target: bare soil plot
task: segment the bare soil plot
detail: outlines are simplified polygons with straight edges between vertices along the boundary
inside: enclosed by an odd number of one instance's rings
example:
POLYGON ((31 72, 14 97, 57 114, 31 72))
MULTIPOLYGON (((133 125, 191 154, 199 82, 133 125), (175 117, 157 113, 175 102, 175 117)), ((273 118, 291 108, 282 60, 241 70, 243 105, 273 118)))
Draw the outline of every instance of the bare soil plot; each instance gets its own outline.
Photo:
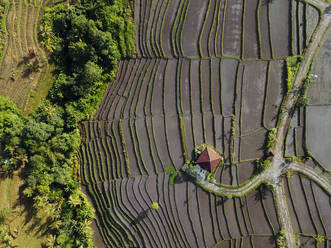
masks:
POLYGON ((288 201, 289 210, 292 218, 293 227, 295 232, 305 233, 310 234, 317 234, 317 228, 315 220, 313 217, 309 207, 308 202, 309 201, 313 200, 312 196, 307 194, 304 190, 302 186, 302 181, 299 176, 296 175, 287 181, 286 194, 288 201))
POLYGON ((242 26, 243 0, 236 0, 228 3, 227 10, 225 20, 223 38, 223 55, 241 57, 242 41, 242 30, 243 30, 242 26))
POLYGON ((272 58, 272 45, 270 39, 270 24, 268 16, 268 11, 270 11, 270 4, 261 3, 258 18, 260 30, 259 36, 260 34, 261 45, 260 50, 261 48, 260 54, 261 52, 260 56, 263 58, 272 58))
POLYGON ((244 34, 244 58, 257 58, 260 56, 259 52, 261 44, 260 45, 259 36, 259 28, 260 28, 257 21, 258 15, 257 16, 257 11, 261 3, 259 0, 255 0, 253 1, 248 1, 250 2, 246 5, 245 12, 244 34))
POLYGON ((287 56, 291 54, 291 49, 290 45, 291 39, 291 31, 290 27, 295 24, 291 22, 290 14, 290 2, 286 0, 281 0, 270 4, 270 8, 269 15, 271 28, 270 28, 273 53, 274 58, 280 57, 287 56))
POLYGON ((240 137, 240 149, 238 152, 240 156, 240 161, 251 160, 253 160, 259 158, 263 155, 265 140, 267 132, 267 130, 263 129, 261 129, 256 132, 246 136, 240 137))
MULTIPOLYGON (((272 193, 262 186, 246 197, 231 199, 218 197, 202 190, 184 177, 179 176, 174 181, 174 185, 170 185, 170 175, 164 173, 165 168, 174 167, 178 170, 189 157, 195 146, 204 143, 212 145, 224 154, 225 165, 219 168, 214 178, 222 184, 237 185, 249 180, 253 175, 255 166, 254 160, 262 157, 268 129, 275 127, 284 90, 285 74, 284 57, 301 52, 307 42, 308 28, 305 19, 309 9, 303 4, 284 0, 268 2, 260 0, 251 2, 239 0, 186 1, 182 0, 168 1, 141 0, 136 2, 137 54, 135 59, 123 61, 119 66, 116 81, 108 87, 103 101, 94 119, 85 123, 83 129, 84 137, 81 152, 83 182, 93 188, 92 194, 98 212, 99 226, 105 241, 116 247, 134 241, 142 247, 212 247, 216 244, 222 247, 275 247, 275 236, 280 230, 272 193), (149 210, 153 200, 159 202, 160 208, 155 211, 149 210), (105 181, 103 188, 90 186, 99 181, 105 181), (276 60, 255 61, 263 58, 276 60)), ((294 176, 287 190, 287 198, 295 231, 310 234, 326 234, 329 209, 320 206, 327 196, 307 180, 294 176), (289 191, 300 187, 296 192, 289 191)), ((303 115, 297 115, 287 139, 292 147, 292 154, 302 155, 303 115)))
POLYGON ((307 135, 307 142, 308 148, 316 157, 323 165, 329 169, 331 169, 330 160, 330 151, 329 146, 331 139, 329 128, 329 126, 331 115, 331 106, 309 106, 306 113, 307 119, 306 117, 307 123, 306 129, 307 135))
POLYGON ((282 99, 282 97, 285 91, 284 84, 280 83, 284 80, 284 73, 285 67, 284 62, 280 60, 281 61, 270 61, 268 66, 267 73, 266 93, 265 97, 264 106, 264 113, 263 118, 264 127, 269 129, 275 127, 277 118, 279 112, 280 106, 282 99))
POLYGON ((265 93, 265 89, 267 81, 267 62, 254 62, 248 64, 244 66, 243 78, 241 93, 241 117, 240 115, 241 123, 241 133, 244 134, 253 131, 262 126, 263 109, 264 103, 265 93), (257 74, 256 72, 260 72, 257 74))
POLYGON ((237 178, 238 184, 242 184, 243 183, 252 177, 255 169, 255 162, 245 162, 243 163, 239 163, 237 166, 237 172, 238 180, 237 178))
POLYGON ((331 87, 330 78, 331 56, 331 33, 329 30, 325 36, 324 41, 322 45, 318 51, 314 62, 313 73, 317 75, 318 77, 308 90, 308 96, 310 99, 310 104, 314 105, 323 104, 331 104, 331 87))

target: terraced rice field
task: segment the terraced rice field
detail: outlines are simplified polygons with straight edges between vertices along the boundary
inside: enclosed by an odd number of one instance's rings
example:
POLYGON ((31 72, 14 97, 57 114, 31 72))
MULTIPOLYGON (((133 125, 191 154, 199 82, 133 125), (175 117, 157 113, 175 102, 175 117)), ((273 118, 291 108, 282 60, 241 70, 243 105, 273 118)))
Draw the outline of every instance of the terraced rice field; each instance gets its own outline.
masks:
MULTIPOLYGON (((285 57, 302 53, 317 23, 306 21, 318 17, 318 12, 307 4, 294 1, 281 0, 270 3, 258 0, 249 3, 245 0, 169 1, 137 0, 135 12, 137 49, 136 58, 120 61, 116 80, 109 84, 101 105, 92 119, 81 122, 82 144, 79 153, 81 164, 81 176, 83 185, 95 206, 98 217, 96 223, 100 236, 97 247, 275 247, 276 237, 280 230, 279 218, 271 191, 262 186, 245 197, 233 198, 219 197, 204 191, 182 174, 175 179, 174 184, 170 184, 170 174, 164 170, 173 166, 179 171, 197 144, 208 143, 224 154, 225 165, 216 172, 216 180, 222 184, 239 185, 253 176, 255 159, 262 158, 267 131, 276 126, 281 103, 285 92, 286 74, 285 57), (154 211, 150 208, 153 201, 160 203, 160 210, 154 211)), ((326 225, 330 219, 330 211, 319 204, 329 197, 322 189, 303 177, 295 176, 291 179, 285 179, 287 199, 293 206, 300 205, 291 192, 304 192, 303 183, 315 188, 301 199, 306 202, 306 209, 291 209, 291 217, 305 214, 307 209, 312 212, 316 229, 293 228, 303 242, 310 243, 317 233, 325 237, 325 247, 330 243, 326 225), (292 180, 301 180, 299 184, 292 180)), ((293 153, 300 154, 304 148, 304 116, 301 108, 297 114, 301 119, 301 129, 297 128, 294 136, 302 142, 293 149, 293 153)), ((288 134, 287 145, 293 135, 288 134)), ((290 145, 285 148, 288 153, 290 145)))
POLYGON ((43 9, 46 5, 51 3, 51 1, 37 0, 10 0, 8 10, 6 13, 6 38, 3 51, 0 57, 0 94, 6 95, 12 99, 18 106, 27 113, 39 104, 41 98, 45 97, 50 86, 51 78, 51 67, 47 61, 47 56, 38 42, 38 28, 43 9))

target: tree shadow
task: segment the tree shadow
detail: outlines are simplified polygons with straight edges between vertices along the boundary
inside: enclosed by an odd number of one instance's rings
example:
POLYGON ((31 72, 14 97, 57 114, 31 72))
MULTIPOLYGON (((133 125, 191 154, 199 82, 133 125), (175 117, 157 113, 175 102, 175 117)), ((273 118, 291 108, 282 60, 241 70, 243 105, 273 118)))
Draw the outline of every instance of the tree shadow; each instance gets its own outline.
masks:
POLYGON ((263 0, 263 3, 261 4, 265 5, 272 4, 274 0, 263 0))
POLYGON ((184 173, 180 172, 179 172, 177 176, 176 176, 174 180, 174 184, 179 184, 189 181, 189 176, 184 173))
POLYGON ((132 220, 130 224, 132 225, 136 225, 138 224, 146 218, 150 209, 145 209, 147 210, 144 210, 138 214, 138 216, 134 219, 132 220))
POLYGON ((269 189, 268 188, 265 184, 261 184, 259 188, 257 190, 255 194, 255 201, 266 200, 268 196, 269 189))

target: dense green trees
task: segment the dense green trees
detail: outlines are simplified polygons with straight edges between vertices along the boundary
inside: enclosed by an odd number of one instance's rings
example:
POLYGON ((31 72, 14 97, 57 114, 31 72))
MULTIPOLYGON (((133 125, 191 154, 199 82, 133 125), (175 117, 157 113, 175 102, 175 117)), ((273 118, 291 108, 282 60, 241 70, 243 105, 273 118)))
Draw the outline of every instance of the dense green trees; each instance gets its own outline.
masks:
POLYGON ((80 0, 74 5, 57 5, 46 10, 41 22, 40 33, 40 39, 42 43, 50 52, 56 67, 56 81, 50 90, 46 101, 35 111, 26 117, 7 99, 0 97, 0 170, 9 173, 23 164, 27 163, 26 187, 23 193, 28 197, 33 199, 33 205, 42 219, 46 217, 51 229, 51 233, 46 245, 50 247, 93 247, 92 233, 89 225, 94 216, 94 211, 80 190, 80 185, 76 178, 78 165, 75 151, 80 143, 80 136, 77 126, 77 122, 90 116, 100 102, 107 84, 114 79, 118 60, 133 54, 135 47, 134 26, 131 21, 131 15, 127 0, 80 0))
POLYGON ((52 57, 57 66, 58 77, 49 94, 49 98, 52 103, 63 107, 71 120, 69 124, 72 124, 88 115, 90 115, 99 103, 102 95, 108 82, 112 81, 115 76, 117 63, 120 58, 132 55, 135 49, 135 45, 134 26, 131 21, 131 14, 127 0, 116 0, 112 1, 98 0, 89 1, 85 0, 81 0, 75 5, 68 8, 64 5, 58 5, 51 9, 47 9, 42 21, 40 36, 42 42, 48 50, 52 52, 52 57))

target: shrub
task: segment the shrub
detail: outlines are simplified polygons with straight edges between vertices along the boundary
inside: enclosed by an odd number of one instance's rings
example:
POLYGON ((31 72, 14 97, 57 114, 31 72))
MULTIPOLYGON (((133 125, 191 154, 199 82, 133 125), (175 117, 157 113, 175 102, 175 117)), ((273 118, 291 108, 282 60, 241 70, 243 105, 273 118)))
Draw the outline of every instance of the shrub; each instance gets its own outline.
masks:
POLYGON ((158 210, 159 208, 159 204, 157 202, 153 202, 151 206, 151 209, 154 210, 158 210))

